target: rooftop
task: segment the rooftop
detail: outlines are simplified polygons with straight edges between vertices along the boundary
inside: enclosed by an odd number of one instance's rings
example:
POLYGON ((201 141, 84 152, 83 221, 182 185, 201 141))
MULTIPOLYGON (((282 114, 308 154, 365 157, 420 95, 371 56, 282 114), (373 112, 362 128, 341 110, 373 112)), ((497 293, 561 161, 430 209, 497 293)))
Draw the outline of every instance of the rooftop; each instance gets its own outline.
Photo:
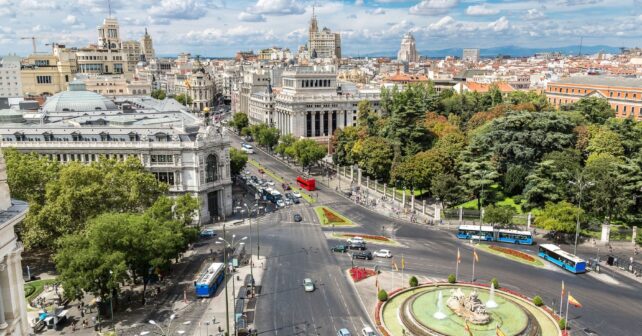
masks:
POLYGON ((642 88, 642 79, 634 78, 617 77, 603 76, 575 76, 561 79, 558 81, 554 82, 554 84, 567 84, 590 85, 601 86, 614 87, 642 88))

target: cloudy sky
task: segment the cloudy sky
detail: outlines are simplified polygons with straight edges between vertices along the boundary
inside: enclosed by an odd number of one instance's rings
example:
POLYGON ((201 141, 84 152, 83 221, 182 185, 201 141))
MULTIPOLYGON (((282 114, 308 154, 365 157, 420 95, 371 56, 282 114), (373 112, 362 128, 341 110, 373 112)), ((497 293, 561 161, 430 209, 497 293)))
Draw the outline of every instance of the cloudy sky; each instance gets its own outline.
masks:
MULTIPOLYGON (((584 45, 642 46, 642 0, 431 0, 415 1, 393 0, 317 0, 316 11, 320 25, 342 33, 344 55, 395 51, 404 32, 411 31, 415 35, 419 51, 459 47, 477 47, 482 48, 511 45, 527 47, 555 47, 579 44, 580 36, 584 37, 584 45)), ((153 38, 157 54, 174 55, 184 51, 207 56, 231 56, 238 50, 258 49, 271 46, 295 48, 305 42, 308 24, 315 1, 283 0, 111 0, 113 15, 119 19, 122 36, 128 39, 139 39, 146 26, 153 38)), ((31 51, 31 41, 19 39, 26 36, 37 36, 39 51, 47 50, 45 43, 55 42, 75 46, 84 46, 97 40, 96 28, 108 14, 107 0, 0 0, 0 54, 13 53, 24 55, 31 51)))

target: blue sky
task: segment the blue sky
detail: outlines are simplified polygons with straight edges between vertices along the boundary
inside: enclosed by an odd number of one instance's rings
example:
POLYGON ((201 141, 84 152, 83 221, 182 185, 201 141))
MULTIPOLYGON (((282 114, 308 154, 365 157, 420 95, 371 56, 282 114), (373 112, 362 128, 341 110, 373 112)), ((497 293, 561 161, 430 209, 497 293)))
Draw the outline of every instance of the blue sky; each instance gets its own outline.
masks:
MULTIPOLYGON (((211 56, 231 56, 238 50, 258 49, 271 46, 280 46, 295 49, 306 41, 307 26, 315 3, 319 24, 342 33, 344 55, 396 51, 403 33, 410 31, 415 35, 419 51, 459 47, 477 47, 482 48, 511 45, 527 47, 554 47, 579 44, 580 37, 584 36, 584 45, 642 46, 642 0, 425 0, 421 1, 387 0, 304 1, 282 0, 112 0, 113 15, 119 19, 122 35, 128 39, 139 39, 147 26, 158 54, 177 54, 181 52, 211 56)), ((39 51, 47 50, 45 43, 55 42, 80 47, 96 41, 96 28, 107 15, 107 0, 0 0, 0 54, 14 53, 25 55, 31 51, 31 41, 19 39, 25 36, 37 36, 39 51)))

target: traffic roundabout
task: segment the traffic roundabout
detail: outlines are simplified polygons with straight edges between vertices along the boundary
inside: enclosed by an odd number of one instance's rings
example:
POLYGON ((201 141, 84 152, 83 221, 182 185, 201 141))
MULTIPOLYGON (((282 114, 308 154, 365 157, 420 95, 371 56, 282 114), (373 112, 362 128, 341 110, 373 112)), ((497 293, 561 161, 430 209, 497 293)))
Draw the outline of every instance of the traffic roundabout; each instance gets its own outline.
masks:
POLYGON ((546 309, 535 306, 526 298, 517 293, 491 288, 482 285, 469 283, 434 283, 399 290, 391 294, 387 301, 378 303, 375 319, 380 331, 385 335, 449 336, 467 336, 471 333, 477 336, 494 336, 502 333, 508 336, 536 336, 561 335, 556 318, 546 309))

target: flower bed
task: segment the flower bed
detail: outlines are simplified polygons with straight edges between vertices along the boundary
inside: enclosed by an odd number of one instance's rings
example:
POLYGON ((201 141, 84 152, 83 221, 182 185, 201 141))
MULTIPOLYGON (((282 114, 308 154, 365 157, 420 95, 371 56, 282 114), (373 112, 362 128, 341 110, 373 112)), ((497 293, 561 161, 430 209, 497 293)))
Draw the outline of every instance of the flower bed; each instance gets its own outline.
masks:
POLYGON ((343 234, 341 235, 349 238, 356 237, 361 237, 365 239, 381 241, 390 242, 390 239, 386 238, 388 237, 373 235, 353 234, 343 234))
POLYGON ((324 207, 320 210, 322 210, 323 214, 327 219, 328 220, 328 224, 346 224, 346 221, 338 215, 336 214, 332 211, 324 207))
POLYGON ((376 275, 376 272, 374 270, 370 269, 354 267, 350 269, 350 274, 354 282, 357 282, 372 276, 376 275))
POLYGON ((494 245, 490 245, 489 248, 493 250, 513 256, 517 257, 529 262, 535 262, 535 258, 525 253, 512 249, 498 246, 494 245))

